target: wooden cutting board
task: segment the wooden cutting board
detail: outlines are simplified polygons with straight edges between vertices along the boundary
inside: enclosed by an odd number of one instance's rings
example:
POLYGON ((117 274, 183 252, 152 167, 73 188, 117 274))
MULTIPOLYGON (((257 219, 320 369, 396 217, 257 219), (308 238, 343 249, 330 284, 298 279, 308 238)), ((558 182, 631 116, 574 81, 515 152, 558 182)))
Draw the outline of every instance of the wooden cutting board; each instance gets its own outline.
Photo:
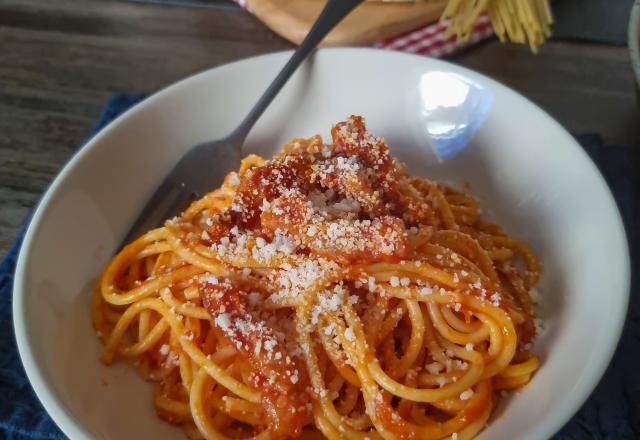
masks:
MULTIPOLYGON (((360 6, 348 16, 326 37, 321 46, 355 45, 368 45, 411 30, 423 25, 437 21, 445 6, 447 0, 434 0, 426 2, 366 2, 360 6)), ((321 0, 247 0, 248 7, 257 17, 276 33, 297 45, 301 42, 318 16, 325 2, 321 0)))

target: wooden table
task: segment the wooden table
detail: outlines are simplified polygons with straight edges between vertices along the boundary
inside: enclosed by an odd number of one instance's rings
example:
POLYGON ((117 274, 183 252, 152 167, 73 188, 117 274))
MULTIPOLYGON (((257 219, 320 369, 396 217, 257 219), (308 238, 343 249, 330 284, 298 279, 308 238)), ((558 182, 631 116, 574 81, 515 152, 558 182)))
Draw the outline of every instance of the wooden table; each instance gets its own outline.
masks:
MULTIPOLYGON (((8 249, 23 222, 55 175, 87 134, 109 95, 115 92, 152 92, 192 73, 252 55, 290 48, 290 44, 275 35, 249 14, 228 4, 212 9, 142 4, 110 0, 0 0, 0 256, 8 249)), ((555 41, 549 42, 536 57, 523 47, 501 45, 492 40, 455 57, 453 61, 484 73, 514 88, 547 110, 572 132, 600 132, 608 142, 638 144, 640 139, 640 117, 635 100, 633 80, 625 48, 555 41)))

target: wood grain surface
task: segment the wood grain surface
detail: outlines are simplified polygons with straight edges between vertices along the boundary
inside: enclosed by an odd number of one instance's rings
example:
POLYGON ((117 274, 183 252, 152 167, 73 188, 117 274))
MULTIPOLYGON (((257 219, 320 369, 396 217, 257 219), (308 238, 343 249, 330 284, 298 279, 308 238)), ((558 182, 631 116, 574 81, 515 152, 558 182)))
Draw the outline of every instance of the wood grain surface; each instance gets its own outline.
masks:
MULTIPOLYGON (((86 136, 109 95, 115 92, 151 93, 192 73, 252 55, 290 48, 291 44, 274 34, 250 14, 235 8, 198 8, 143 4, 110 0, 0 0, 0 256, 8 249, 24 221, 56 174, 86 136)), ((536 57, 522 47, 500 45, 493 41, 458 54, 452 61, 473 68, 509 85, 540 105, 570 130, 577 132, 600 132, 608 142, 638 144, 640 139, 640 116, 636 106, 633 80, 625 48, 552 41, 536 57)))
MULTIPOLYGON (((361 5, 333 29, 324 39, 320 46, 359 45, 369 45, 387 38, 404 33, 424 25, 437 21, 444 10, 446 2, 442 1, 431 1, 429 2, 366 2, 361 5)), ((296 44, 300 44, 312 26, 324 5, 321 0, 248 0, 248 5, 253 14, 279 35, 296 44)))

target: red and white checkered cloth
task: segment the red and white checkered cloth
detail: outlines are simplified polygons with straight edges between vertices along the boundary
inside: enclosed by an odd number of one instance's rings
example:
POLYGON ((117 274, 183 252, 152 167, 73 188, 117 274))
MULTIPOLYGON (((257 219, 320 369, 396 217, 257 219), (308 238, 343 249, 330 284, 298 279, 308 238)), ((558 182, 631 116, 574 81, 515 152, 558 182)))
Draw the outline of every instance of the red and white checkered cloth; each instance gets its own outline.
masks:
MULTIPOLYGON (((493 36, 493 29, 489 18, 486 14, 482 14, 478 19, 468 41, 465 45, 461 46, 456 43, 456 35, 446 36, 447 23, 436 22, 416 29, 407 33, 390 38, 375 44, 373 46, 378 48, 408 52, 437 58, 450 56, 462 48, 486 39, 493 36)), ((242 7, 250 11, 248 0, 233 0, 242 7)))
POLYGON ((396 36, 375 44, 374 47, 385 49, 402 51, 424 55, 438 58, 451 55, 462 48, 493 36, 493 29, 489 18, 486 14, 480 16, 475 25, 467 43, 463 47, 457 44, 455 35, 447 37, 446 32, 448 24, 438 22, 427 25, 402 35, 396 36))

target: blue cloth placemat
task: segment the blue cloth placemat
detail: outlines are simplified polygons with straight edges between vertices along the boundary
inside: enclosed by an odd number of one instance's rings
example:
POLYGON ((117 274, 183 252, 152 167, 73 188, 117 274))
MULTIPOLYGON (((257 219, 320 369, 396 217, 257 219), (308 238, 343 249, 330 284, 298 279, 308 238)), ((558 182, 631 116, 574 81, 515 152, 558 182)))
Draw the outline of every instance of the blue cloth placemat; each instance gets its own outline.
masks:
MULTIPOLYGON (((26 224, 17 239, 0 264, 0 439, 15 440, 57 440, 66 438, 44 410, 38 400, 30 386, 18 355, 12 323, 12 300, 13 276, 19 250, 26 227, 26 224)), ((111 97, 105 106, 89 137, 83 143, 123 112, 143 99, 143 95, 117 94, 111 97)))
MULTIPOLYGON (((640 266, 638 257, 639 245, 640 218, 638 211, 640 204, 640 174, 634 169, 640 162, 639 148, 604 145, 598 135, 580 135, 576 137, 599 167, 611 187, 622 213, 629 237, 632 260, 633 281, 629 315, 622 338, 615 356, 604 377, 590 398, 572 420, 555 436, 553 440, 622 440, 640 438, 640 301, 636 274, 640 273, 640 266)), ((45 439, 57 440, 66 438, 52 421, 39 403, 28 382, 18 355, 13 332, 11 302, 14 269, 24 230, 0 264, 0 397, 0 437, 8 440, 45 439)), ((92 135, 121 113, 143 99, 141 95, 117 94, 109 100, 99 120, 92 131, 92 135)))

